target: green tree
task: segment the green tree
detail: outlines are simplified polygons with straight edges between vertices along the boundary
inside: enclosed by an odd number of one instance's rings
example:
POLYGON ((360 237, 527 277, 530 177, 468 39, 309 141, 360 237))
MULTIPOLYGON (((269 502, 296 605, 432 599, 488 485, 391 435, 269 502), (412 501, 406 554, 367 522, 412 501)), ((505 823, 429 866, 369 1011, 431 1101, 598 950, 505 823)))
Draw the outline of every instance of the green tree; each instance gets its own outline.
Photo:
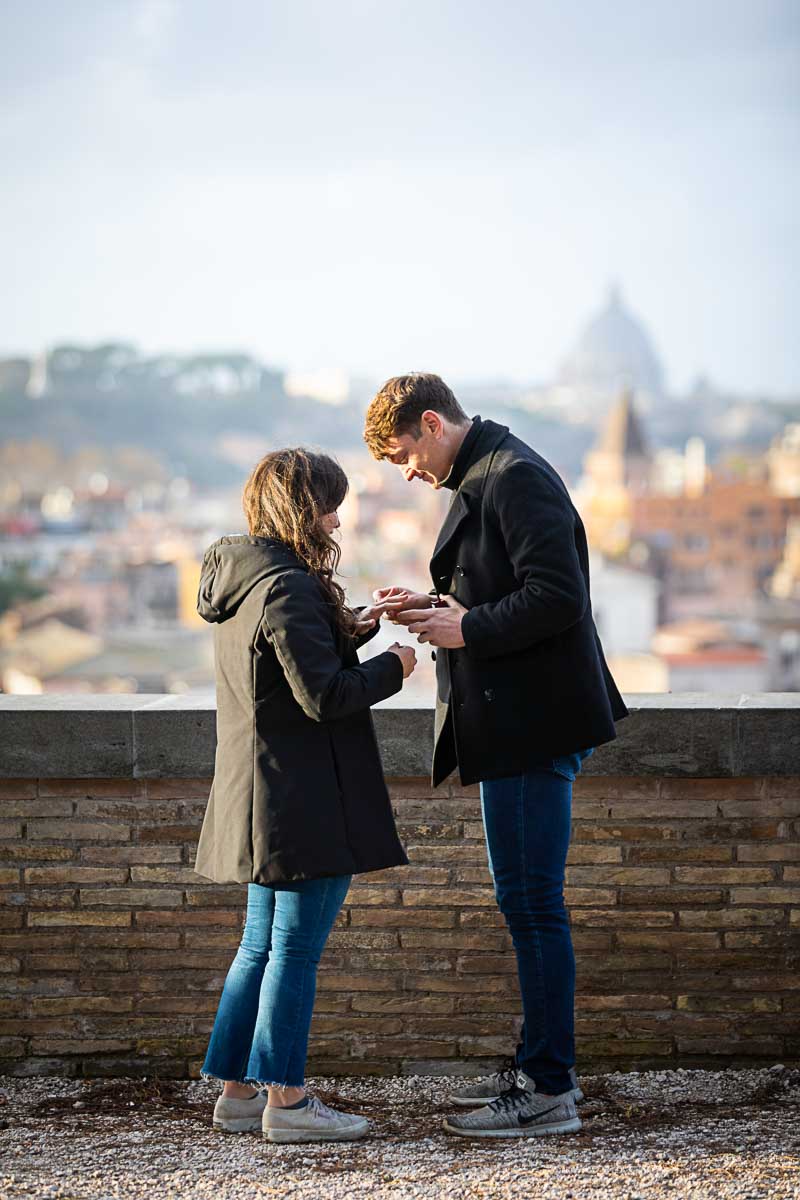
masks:
POLYGON ((17 604, 24 601, 37 599, 46 594, 46 590, 30 578, 27 563, 13 565, 0 573, 0 615, 17 604))

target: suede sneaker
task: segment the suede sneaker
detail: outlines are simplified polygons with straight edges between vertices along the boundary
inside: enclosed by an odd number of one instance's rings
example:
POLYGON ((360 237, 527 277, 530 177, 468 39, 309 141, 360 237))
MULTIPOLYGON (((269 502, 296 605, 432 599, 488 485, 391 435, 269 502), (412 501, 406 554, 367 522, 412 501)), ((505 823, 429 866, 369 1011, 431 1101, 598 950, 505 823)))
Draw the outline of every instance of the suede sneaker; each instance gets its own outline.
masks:
MULTIPOLYGON (((570 1095, 576 1104, 584 1100, 584 1094, 578 1082, 577 1076, 574 1068, 570 1068, 569 1072, 569 1076, 572 1086, 566 1094, 570 1095)), ((524 1090, 533 1092, 536 1091, 535 1081, 523 1072, 518 1070, 517 1075, 517 1086, 524 1090)))
MULTIPOLYGON (((487 1077, 474 1084, 469 1085, 450 1094, 449 1099, 451 1103, 463 1107, 481 1107, 493 1102, 517 1085, 532 1092, 536 1084, 512 1065, 487 1077)), ((585 1098, 579 1085, 575 1069, 571 1068, 569 1073, 572 1087, 569 1093, 577 1104, 585 1098)))
POLYGON ((358 1115, 340 1112, 329 1107, 313 1095, 308 1097, 308 1104, 300 1108, 285 1108, 268 1106, 263 1110, 262 1127, 264 1139, 274 1143, 292 1143, 354 1140, 362 1137, 368 1132, 369 1124, 367 1119, 358 1115))
POLYGON ((580 1131, 581 1125, 571 1091, 551 1098, 516 1086, 486 1106, 463 1115, 445 1118, 442 1125, 446 1132, 466 1137, 529 1137, 580 1131))
POLYGON ((450 1093, 449 1098, 450 1102, 456 1105, 464 1107, 482 1107, 498 1098, 516 1085, 517 1075, 517 1069, 514 1065, 509 1066, 486 1077, 450 1093))
POLYGON ((259 1091, 252 1098, 246 1099, 226 1098, 221 1094, 214 1105, 213 1124, 214 1128, 231 1133, 248 1132, 260 1129, 262 1125, 262 1115, 266 1107, 268 1098, 266 1092, 259 1091))

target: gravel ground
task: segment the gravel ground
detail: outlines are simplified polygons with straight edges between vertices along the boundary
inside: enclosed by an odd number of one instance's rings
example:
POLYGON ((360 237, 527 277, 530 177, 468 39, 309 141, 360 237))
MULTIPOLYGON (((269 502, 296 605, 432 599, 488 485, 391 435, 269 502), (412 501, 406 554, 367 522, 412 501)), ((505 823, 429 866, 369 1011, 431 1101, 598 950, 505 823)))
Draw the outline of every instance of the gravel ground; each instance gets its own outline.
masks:
POLYGON ((612 1200, 708 1200, 798 1200, 800 1196, 800 1071, 777 1066, 770 1069, 720 1072, 684 1071, 615 1074, 581 1079, 587 1098, 580 1108, 584 1129, 578 1134, 506 1141, 453 1138, 440 1131, 442 1116, 454 1110, 445 1101, 450 1080, 430 1077, 318 1079, 311 1084, 323 1100, 367 1114, 375 1125, 372 1136, 358 1143, 309 1146, 271 1146, 258 1135, 224 1135, 211 1129, 211 1110, 218 1086, 204 1081, 20 1079, 0 1076, 0 1200, 35 1197, 50 1200, 251 1200, 266 1197, 305 1200, 364 1198, 535 1198, 539 1200, 612 1200))

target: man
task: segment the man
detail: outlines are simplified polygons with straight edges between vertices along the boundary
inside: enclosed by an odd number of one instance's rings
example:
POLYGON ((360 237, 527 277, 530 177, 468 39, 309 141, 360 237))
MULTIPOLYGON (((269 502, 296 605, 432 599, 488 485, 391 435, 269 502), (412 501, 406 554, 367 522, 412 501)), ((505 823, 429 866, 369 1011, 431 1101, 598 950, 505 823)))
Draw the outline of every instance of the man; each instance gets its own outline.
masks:
POLYGON ((591 613, 587 543, 583 525, 558 474, 541 456, 497 422, 468 417, 447 385, 435 374, 415 374, 389 379, 368 407, 364 437, 373 456, 396 464, 410 483, 416 478, 454 493, 430 563, 434 591, 423 595, 396 586, 375 592, 375 600, 392 604, 392 618, 435 649, 437 692, 432 782, 436 787, 457 767, 463 784, 479 782, 488 854, 498 904, 510 929, 517 959, 524 1023, 513 1066, 451 1096, 455 1104, 476 1110, 444 1121, 446 1131, 467 1136, 526 1136, 580 1129, 574 1101, 582 1098, 574 1071, 574 957, 563 895, 564 869, 569 840, 572 783, 591 749, 616 737, 615 722, 628 713, 607 667, 591 613))

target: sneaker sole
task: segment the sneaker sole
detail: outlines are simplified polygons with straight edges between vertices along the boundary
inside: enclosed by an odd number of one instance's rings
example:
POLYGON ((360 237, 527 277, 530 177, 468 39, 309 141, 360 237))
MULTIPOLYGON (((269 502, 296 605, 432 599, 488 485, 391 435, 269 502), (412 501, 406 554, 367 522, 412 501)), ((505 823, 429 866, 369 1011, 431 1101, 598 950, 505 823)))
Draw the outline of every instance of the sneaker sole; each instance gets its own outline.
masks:
POLYGON ((263 1140, 274 1143, 299 1143, 356 1140, 362 1137, 368 1132, 369 1122, 364 1120, 362 1124, 339 1131, 328 1131, 309 1129, 269 1129, 263 1130, 263 1140))
POLYGON ((227 1133, 240 1133, 256 1131, 262 1129, 262 1119, 259 1117, 222 1120, 214 1120, 213 1125, 214 1129, 227 1133))
MULTIPOLYGON (((500 1096, 496 1095, 488 1096, 481 1098, 465 1098, 454 1095, 450 1095, 448 1098, 451 1103, 460 1107, 471 1108, 483 1107, 497 1100, 500 1096)), ((580 1088, 576 1088, 571 1090, 570 1095, 577 1104, 585 1099, 584 1094, 580 1088)))
POLYGON ((453 1126, 445 1119, 443 1123, 443 1129, 449 1133, 465 1137, 490 1138, 507 1138, 541 1136, 552 1134, 578 1132, 582 1127, 581 1119, 576 1117, 567 1121, 544 1125, 533 1125, 524 1127, 503 1129, 467 1129, 453 1126))

